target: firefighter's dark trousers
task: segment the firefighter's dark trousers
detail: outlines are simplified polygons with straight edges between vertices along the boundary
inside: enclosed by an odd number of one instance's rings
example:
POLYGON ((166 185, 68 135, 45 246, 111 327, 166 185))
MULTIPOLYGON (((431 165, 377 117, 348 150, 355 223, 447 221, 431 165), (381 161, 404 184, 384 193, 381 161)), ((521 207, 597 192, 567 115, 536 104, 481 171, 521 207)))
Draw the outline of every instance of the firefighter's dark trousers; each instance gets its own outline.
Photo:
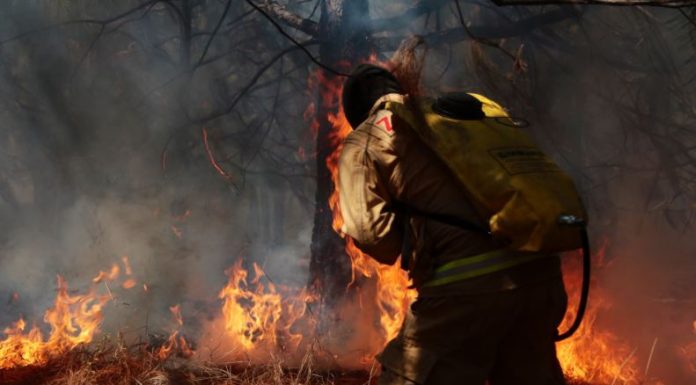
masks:
POLYGON ((484 385, 487 381, 492 385, 561 385, 566 384, 556 354, 554 338, 567 306, 567 299, 562 280, 560 276, 552 281, 515 289, 485 294, 453 296, 437 298, 419 298, 411 307, 399 335, 389 343, 378 359, 382 365, 382 373, 378 385, 484 385))

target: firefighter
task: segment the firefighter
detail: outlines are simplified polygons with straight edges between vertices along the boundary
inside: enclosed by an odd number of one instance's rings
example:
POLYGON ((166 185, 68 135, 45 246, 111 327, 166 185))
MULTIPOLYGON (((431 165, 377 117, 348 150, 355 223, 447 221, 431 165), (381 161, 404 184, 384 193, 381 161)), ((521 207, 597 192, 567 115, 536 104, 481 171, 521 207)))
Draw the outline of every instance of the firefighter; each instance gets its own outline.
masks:
POLYGON ((389 342, 378 358, 383 369, 378 384, 463 385, 559 385, 565 384, 555 347, 557 329, 566 311, 567 299, 562 279, 559 256, 551 255, 505 268, 493 267, 471 277, 432 284, 434 271, 442 266, 505 248, 506 243, 487 234, 440 220, 437 215, 455 217, 484 228, 486 224, 471 203, 463 197, 462 188, 444 162, 422 143, 406 121, 384 107, 387 101, 408 104, 410 100, 393 74, 385 68, 364 64, 356 67, 345 83, 342 102, 345 114, 354 130, 345 140, 339 163, 340 204, 344 221, 342 231, 353 238, 358 247, 381 263, 394 264, 401 253, 409 263, 408 270, 419 296, 411 306, 398 336, 389 342), (403 206, 412 208, 406 216, 403 206))

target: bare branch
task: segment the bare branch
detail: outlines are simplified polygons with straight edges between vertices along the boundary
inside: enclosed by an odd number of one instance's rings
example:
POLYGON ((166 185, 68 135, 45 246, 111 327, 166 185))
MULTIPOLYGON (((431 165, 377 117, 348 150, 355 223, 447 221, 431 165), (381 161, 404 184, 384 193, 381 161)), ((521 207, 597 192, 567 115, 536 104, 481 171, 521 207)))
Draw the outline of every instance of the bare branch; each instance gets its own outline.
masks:
POLYGON ((297 46, 292 46, 283 50, 271 58, 265 65, 261 66, 255 75, 250 80, 240 91, 227 107, 220 111, 214 112, 204 117, 195 120, 193 123, 198 124, 203 124, 208 121, 213 120, 228 114, 233 110, 237 104, 256 83, 267 70, 272 67, 272 65, 285 55, 290 52, 300 49, 306 49, 305 46, 316 44, 319 42, 313 41, 309 41, 297 46))
POLYGON ((455 0, 454 2, 460 23, 462 27, 469 37, 479 43, 485 45, 495 48, 505 54, 513 60, 513 62, 518 59, 516 55, 510 52, 504 48, 500 42, 498 42, 476 36, 474 36, 465 22, 459 0, 455 0))
POLYGON ((296 47, 300 49, 308 56, 310 60, 323 69, 335 75, 340 76, 348 77, 349 75, 338 71, 322 63, 308 50, 294 38, 289 34, 267 13, 257 5, 251 0, 246 0, 246 2, 264 16, 268 21, 272 23, 279 33, 292 42, 296 47))
POLYGON ((200 66, 203 62, 212 43, 229 11, 232 1, 233 0, 228 0, 226 4, 223 12, 217 23, 204 48, 194 69, 200 66))
POLYGON ((296 14, 291 12, 284 7, 273 0, 266 0, 263 4, 259 4, 258 7, 271 14, 281 21, 285 24, 293 28, 313 37, 317 36, 319 32, 319 28, 317 23, 311 20, 302 17, 296 14))

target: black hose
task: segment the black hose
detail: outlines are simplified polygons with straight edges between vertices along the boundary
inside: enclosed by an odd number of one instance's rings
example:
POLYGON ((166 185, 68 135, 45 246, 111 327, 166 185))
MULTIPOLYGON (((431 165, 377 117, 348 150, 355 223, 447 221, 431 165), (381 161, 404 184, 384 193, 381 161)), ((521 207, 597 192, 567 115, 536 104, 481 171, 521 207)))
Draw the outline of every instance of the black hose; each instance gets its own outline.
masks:
POLYGON ((556 341, 562 341, 572 336, 576 332, 580 325, 584 316, 588 300, 590 283, 591 261, 591 252, 589 243, 589 239, 586 228, 582 227, 580 231, 581 240, 583 252, 583 278, 581 289, 581 295, 576 316, 572 324, 566 332, 557 334, 556 341))

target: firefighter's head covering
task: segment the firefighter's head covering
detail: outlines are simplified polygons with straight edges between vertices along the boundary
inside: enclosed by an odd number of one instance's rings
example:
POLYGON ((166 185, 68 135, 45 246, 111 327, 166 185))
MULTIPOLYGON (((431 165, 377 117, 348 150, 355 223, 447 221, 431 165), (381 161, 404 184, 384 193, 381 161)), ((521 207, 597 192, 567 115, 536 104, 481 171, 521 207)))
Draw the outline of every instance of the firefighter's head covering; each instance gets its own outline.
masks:
POLYGON ((389 93, 402 93, 402 88, 393 74, 386 69, 372 64, 359 64, 352 72, 344 84, 342 98, 342 103, 345 115, 351 126, 355 128, 367 118, 369 112, 375 103, 380 97, 389 93))

